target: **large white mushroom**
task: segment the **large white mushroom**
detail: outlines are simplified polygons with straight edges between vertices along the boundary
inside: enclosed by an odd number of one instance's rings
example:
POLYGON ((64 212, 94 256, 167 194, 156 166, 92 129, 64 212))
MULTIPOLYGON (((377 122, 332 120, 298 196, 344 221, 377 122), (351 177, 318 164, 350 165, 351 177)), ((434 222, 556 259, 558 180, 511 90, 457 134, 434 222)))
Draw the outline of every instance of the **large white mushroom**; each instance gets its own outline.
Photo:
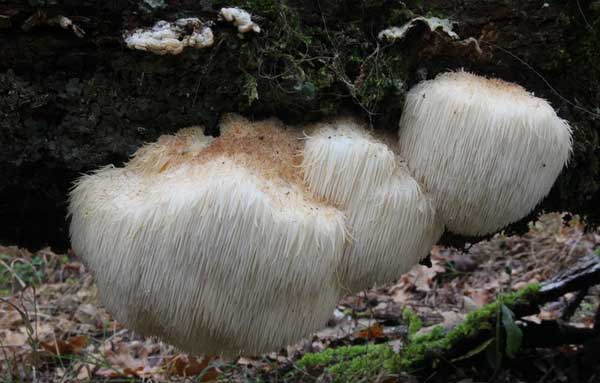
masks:
POLYGON ((345 212, 351 240, 347 246, 341 267, 340 282, 345 291, 355 292, 372 286, 393 281, 406 272, 428 254, 441 235, 443 228, 435 213, 432 202, 422 191, 421 187, 410 175, 398 156, 382 141, 372 136, 362 125, 350 120, 337 120, 330 124, 322 124, 313 128, 306 140, 302 165, 306 182, 316 197, 323 198, 338 206, 345 212))
POLYGON ((273 120, 254 124, 237 117, 229 117, 223 123, 223 134, 217 139, 206 138, 199 129, 187 129, 174 136, 166 136, 140 150, 124 168, 106 167, 81 178, 71 192, 70 213, 72 217, 71 234, 73 247, 94 272, 102 301, 118 320, 142 334, 158 336, 188 352, 231 355, 260 353, 293 343, 324 325, 332 312, 340 293, 335 277, 346 239, 343 213, 311 198, 302 188, 297 154, 300 145, 298 137, 273 120))
POLYGON ((442 74, 433 80, 422 82, 409 91, 400 123, 399 140, 402 156, 407 160, 409 168, 434 199, 436 208, 447 228, 453 232, 466 235, 480 235, 493 232, 527 215, 548 193, 570 156, 572 143, 571 130, 567 122, 558 117, 548 102, 534 96, 518 85, 495 79, 489 79, 461 71, 442 74))

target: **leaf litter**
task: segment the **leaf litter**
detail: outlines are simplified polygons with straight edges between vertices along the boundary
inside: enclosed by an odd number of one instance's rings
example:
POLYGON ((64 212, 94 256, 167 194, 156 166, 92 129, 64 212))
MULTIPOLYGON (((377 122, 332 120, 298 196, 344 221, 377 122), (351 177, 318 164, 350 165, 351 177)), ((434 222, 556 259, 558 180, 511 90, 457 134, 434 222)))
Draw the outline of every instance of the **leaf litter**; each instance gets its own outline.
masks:
MULTIPOLYGON (((15 247, 0 247, 0 376, 3 380, 44 381, 116 380, 123 379, 162 381, 255 381, 285 381, 291 371, 297 372, 294 363, 304 354, 341 346, 388 342, 397 353, 410 338, 405 309, 410 308, 422 323, 422 328, 413 330, 420 334, 428 332, 437 324, 449 329, 462 322, 467 313, 493 301, 499 294, 544 281, 600 246, 600 232, 587 230, 578 216, 554 213, 540 216, 536 222, 530 223, 528 232, 522 236, 501 234, 471 246, 466 250, 437 246, 431 251, 431 267, 418 265, 392 285, 377 287, 342 299, 326 328, 293 346, 261 356, 226 360, 209 356, 193 356, 182 353, 168 345, 151 338, 145 339, 130 331, 114 320, 98 301, 98 294, 91 275, 75 254, 56 254, 47 248, 34 253, 15 247)), ((598 306, 599 288, 592 288, 583 299, 580 307, 569 322, 582 327, 592 327, 598 306)), ((559 318, 573 297, 571 293, 559 301, 545 306, 539 314, 528 319, 539 321, 559 318)), ((518 327, 509 339, 511 352, 516 352, 521 341, 518 327)), ((302 373, 295 381, 318 381, 319 377, 302 373)), ((501 319, 515 328, 511 313, 503 310, 501 319)), ((550 368, 543 358, 531 364, 540 370, 550 368)), ((574 352, 565 347, 561 352, 574 352)))

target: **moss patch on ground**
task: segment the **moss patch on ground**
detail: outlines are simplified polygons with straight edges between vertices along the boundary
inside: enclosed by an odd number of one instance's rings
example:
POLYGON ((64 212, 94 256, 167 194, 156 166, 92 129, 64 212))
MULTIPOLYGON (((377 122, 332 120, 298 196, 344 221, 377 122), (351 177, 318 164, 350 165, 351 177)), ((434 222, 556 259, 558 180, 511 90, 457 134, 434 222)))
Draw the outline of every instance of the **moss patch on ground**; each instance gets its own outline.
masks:
POLYGON ((390 374, 399 363, 399 356, 386 344, 375 345, 369 344, 370 345, 349 346, 345 346, 333 349, 328 349, 319 353, 313 353, 304 355, 296 364, 299 368, 309 371, 322 368, 331 376, 334 382, 372 381, 376 377, 380 375, 390 374))
MULTIPOLYGON (((437 326, 428 334, 417 336, 409 336, 409 343, 398 354, 387 344, 347 346, 326 350, 322 352, 306 354, 296 363, 297 367, 309 373, 311 370, 322 369, 332 376, 333 381, 342 382, 368 381, 378 376, 396 375, 402 372, 413 372, 427 364, 436 365, 442 360, 460 343, 473 339, 483 332, 493 330, 496 326, 496 319, 503 306, 512 310, 516 304, 534 300, 540 289, 539 284, 532 284, 516 292, 501 295, 496 301, 470 313, 462 323, 446 333, 442 326, 437 326)), ((411 310, 405 310, 404 317, 409 323, 409 335, 416 333, 420 321, 411 310)), ((483 342, 487 346, 491 342, 483 342)))
POLYGON ((516 292, 501 295, 497 300, 483 307, 468 314, 464 321, 445 335, 443 328, 439 326, 428 334, 414 338, 412 342, 401 352, 401 358, 399 366, 402 370, 412 370, 430 358, 433 364, 437 363, 438 357, 451 350, 459 343, 473 338, 483 331, 492 330, 495 326, 496 317, 502 306, 512 309, 517 303, 521 303, 529 301, 535 298, 541 287, 537 284, 532 284, 516 292))

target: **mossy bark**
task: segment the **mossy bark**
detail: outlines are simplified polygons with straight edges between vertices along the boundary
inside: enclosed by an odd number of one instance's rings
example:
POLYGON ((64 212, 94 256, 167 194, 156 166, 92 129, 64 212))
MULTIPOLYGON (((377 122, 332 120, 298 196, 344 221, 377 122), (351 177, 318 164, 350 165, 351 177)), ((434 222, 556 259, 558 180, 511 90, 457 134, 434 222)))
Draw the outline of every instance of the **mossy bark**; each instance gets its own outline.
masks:
POLYGON ((303 123, 341 113, 359 113, 377 129, 396 130, 404 93, 413 83, 448 69, 462 68, 514 81, 550 100, 561 116, 573 122, 576 140, 574 157, 543 207, 584 213, 596 218, 600 217, 600 155, 598 106, 600 102, 600 12, 592 1, 539 1, 467 0, 399 1, 377 0, 348 1, 336 0, 304 1, 249 0, 217 1, 168 0, 110 1, 31 0, 24 1, 0 1, 0 231, 0 242, 36 247, 46 244, 62 247, 68 246, 65 215, 67 192, 76 175, 109 163, 120 164, 141 144, 186 126, 203 124, 209 134, 215 134, 217 121, 223 113, 236 112, 258 118, 273 114, 289 123, 303 123), (214 22, 215 46, 202 50, 187 50, 177 56, 160 56, 125 48, 121 33, 159 21, 192 16, 214 22), (441 34, 415 28, 402 43, 388 44, 377 40, 379 30, 404 23, 417 15, 450 16, 458 22, 456 32, 463 38, 478 38, 481 51, 471 44, 457 44, 441 34), (251 12, 264 31, 241 38, 233 27, 218 20, 220 6, 239 5, 251 12), (69 18, 86 33, 83 37, 47 22, 58 14, 69 18))
POLYGON ((545 320, 539 325, 532 322, 523 321, 524 317, 539 313, 542 306, 572 292, 586 291, 600 283, 600 261, 596 253, 590 252, 566 269, 558 271, 554 277, 542 284, 531 284, 517 291, 499 295, 495 301, 469 313, 461 323, 447 331, 440 324, 421 336, 416 332, 421 320, 412 312, 406 309, 403 315, 408 327, 406 343, 398 352, 393 352, 390 344, 368 344, 330 348, 318 353, 307 353, 296 362, 296 369, 289 377, 299 374, 318 375, 326 371, 334 382, 349 382, 374 381, 376 377, 396 376, 402 373, 408 373, 430 377, 437 376, 436 381, 455 381, 445 374, 460 371, 460 362, 467 362, 484 372, 487 365, 499 368, 503 359, 514 360, 523 348, 554 347, 569 345, 581 345, 584 350, 594 350, 594 345, 600 335, 600 317, 596 316, 594 328, 579 328, 571 326, 562 320, 545 320), (436 372, 431 376, 432 368, 436 372))
MULTIPOLYGON (((396 354, 388 344, 372 344, 331 348, 319 353, 310 353, 303 356, 296 364, 300 371, 310 374, 312 370, 325 370, 330 374, 334 382, 349 382, 372 381, 379 375, 395 375, 405 372, 413 373, 452 360, 465 359, 483 351, 497 341, 495 334, 500 311, 503 306, 505 310, 515 309, 519 305, 535 301, 540 289, 539 285, 531 285, 518 292, 502 295, 496 301, 470 313, 462 323, 446 334, 441 324, 425 335, 411 335, 408 343, 396 354)), ((409 314, 409 324, 411 319, 409 314)))

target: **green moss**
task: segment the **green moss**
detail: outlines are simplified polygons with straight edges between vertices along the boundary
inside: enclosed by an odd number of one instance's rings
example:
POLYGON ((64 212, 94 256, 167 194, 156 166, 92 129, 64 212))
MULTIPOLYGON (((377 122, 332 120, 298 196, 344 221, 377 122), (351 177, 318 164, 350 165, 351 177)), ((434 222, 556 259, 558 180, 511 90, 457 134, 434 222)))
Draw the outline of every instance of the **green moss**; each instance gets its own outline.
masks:
POLYGON ((403 319, 409 323, 408 328, 409 336, 412 337, 422 328, 422 322, 415 312, 411 309, 407 307, 407 308, 404 309, 403 314, 403 319))
POLYGON ((325 366, 330 365, 333 363, 337 363, 344 360, 353 358, 365 354, 369 349, 373 349, 373 346, 360 345, 362 346, 345 346, 333 349, 328 349, 322 352, 316 353, 310 353, 306 354, 297 362, 297 366, 301 368, 314 368, 320 366, 325 366))
POLYGON ((451 17, 445 13, 443 11, 434 9, 431 9, 426 12, 425 17, 436 17, 442 19, 451 19, 451 17))
POLYGON ((407 19, 411 12, 402 3, 391 5, 379 0, 359 2, 323 1, 317 8, 301 1, 249 0, 239 0, 230 2, 215 1, 211 6, 215 9, 224 6, 239 6, 251 12, 261 27, 261 33, 240 40, 236 33, 220 34, 217 43, 219 53, 207 52, 215 58, 206 60, 221 63, 216 69, 224 70, 222 76, 206 73, 202 79, 219 78, 220 84, 202 86, 202 90, 211 91, 221 88, 222 93, 234 96, 222 103, 210 101, 212 108, 232 110, 243 113, 275 114, 288 120, 301 122, 337 114, 341 110, 355 109, 369 117, 390 119, 396 117, 403 103, 408 66, 402 51, 393 45, 380 46, 373 32, 407 19), (249 75, 256 83, 248 82, 249 75))
POLYGON ((400 366, 402 370, 411 370, 423 363, 428 358, 432 359, 435 365, 438 354, 440 356, 445 352, 452 349, 459 342, 465 339, 474 337, 482 331, 493 329, 495 319, 498 311, 503 304, 511 309, 519 302, 524 302, 533 299, 539 291, 540 286, 537 284, 532 284, 516 292, 501 295, 496 301, 468 314, 463 323, 459 325, 445 335, 442 327, 438 326, 430 333, 416 338, 402 351, 401 356, 400 366))
MULTIPOLYGON (((371 381, 377 376, 388 374, 396 374, 402 371, 413 371, 423 366, 426 361, 435 365, 451 350, 460 342, 477 336, 483 331, 494 330, 497 313, 503 305, 512 310, 517 303, 533 300, 541 287, 537 284, 532 284, 516 292, 501 295, 496 301, 470 313, 462 323, 446 334, 442 326, 436 326, 427 334, 419 336, 411 336, 411 342, 397 355, 388 344, 347 346, 304 355, 295 365, 302 370, 310 372, 322 370, 331 375, 333 381, 338 382, 371 381)), ((409 321, 409 334, 415 334, 421 326, 421 322, 415 313, 407 307, 403 314, 404 319, 409 321)))
POLYGON ((373 381, 375 377, 385 374, 392 374, 398 364, 399 357, 388 345, 377 345, 369 347, 371 348, 362 355, 347 361, 340 362, 327 370, 334 377, 334 381, 341 382, 366 381, 373 381))
POLYGON ((345 346, 334 349, 329 349, 319 353, 315 353, 307 354, 297 362, 297 367, 309 370, 320 368, 324 368, 326 373, 330 374, 334 382, 343 382, 370 381, 379 375, 387 373, 390 374, 395 370, 398 363, 398 355, 387 345, 361 345, 357 346, 345 346))

